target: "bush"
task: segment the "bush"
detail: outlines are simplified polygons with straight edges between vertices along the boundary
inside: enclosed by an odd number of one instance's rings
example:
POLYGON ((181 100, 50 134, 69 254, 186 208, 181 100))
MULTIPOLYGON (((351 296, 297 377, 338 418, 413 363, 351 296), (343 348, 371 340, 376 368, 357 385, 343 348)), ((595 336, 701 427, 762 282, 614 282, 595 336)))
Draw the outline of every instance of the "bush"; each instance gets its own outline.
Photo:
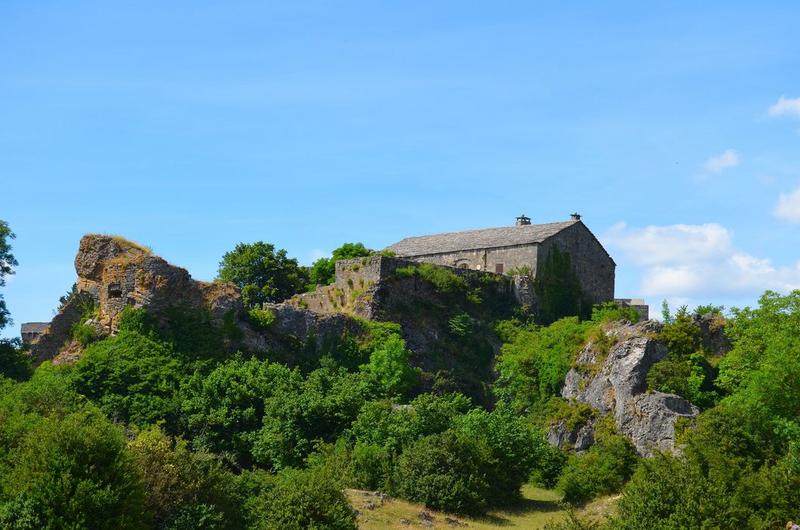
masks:
POLYGON ((151 428, 140 433, 128 445, 134 459, 134 466, 145 486, 145 508, 152 518, 153 527, 161 529, 193 528, 216 529, 233 529, 242 527, 241 516, 237 500, 233 475, 223 469, 216 458, 204 452, 193 453, 189 450, 186 442, 180 439, 172 440, 158 428, 151 428))
POLYGON ((21 342, 17 339, 0 339, 0 376, 6 377, 20 381, 28 378, 31 373, 31 366, 30 357, 23 352, 21 342))
POLYGON ((368 402, 364 405, 350 429, 358 443, 383 447, 393 454, 398 454, 406 447, 421 437, 446 431, 452 426, 456 418, 466 413, 470 408, 471 404, 468 398, 460 394, 449 394, 438 396, 431 394, 422 394, 405 406, 395 406, 390 400, 368 402))
POLYGON ((480 443, 488 449, 489 459, 485 464, 486 478, 490 486, 487 501, 491 506, 511 502, 519 498, 520 488, 527 480, 537 464, 547 442, 533 430, 530 424, 504 407, 490 412, 474 409, 456 420, 455 430, 463 437, 480 443))
POLYGON ((337 480, 318 469, 303 471, 290 469, 281 472, 272 482, 265 492, 251 502, 250 509, 253 519, 250 527, 256 530, 304 530, 308 529, 329 530, 353 530, 357 528, 355 515, 337 480))
POLYGON ((503 345, 497 364, 499 375, 494 386, 495 393, 500 400, 511 405, 518 411, 529 410, 538 403, 559 394, 566 375, 573 363, 577 353, 585 341, 593 325, 591 322, 580 322, 577 317, 568 317, 560 320, 546 327, 526 327, 513 334, 513 341, 503 345))
POLYGON ((148 521, 143 516, 143 489, 130 456, 125 449, 125 440, 121 429, 113 425, 93 407, 87 406, 63 417, 53 416, 43 418, 25 434, 20 443, 8 456, 8 471, 0 474, 0 528, 57 528, 130 529, 145 528, 148 521))
POLYGON ((463 277, 449 270, 445 267, 437 266, 427 263, 420 264, 396 269, 395 276, 400 277, 411 277, 416 276, 432 284, 437 292, 442 293, 448 293, 465 292, 468 286, 467 282, 463 277))
POLYGON ((289 467, 300 467, 319 442, 333 443, 342 432, 353 423, 365 401, 371 397, 372 390, 361 374, 348 373, 344 368, 324 367, 310 373, 306 379, 276 388, 264 400, 264 411, 263 428, 254 436, 253 455, 256 463, 277 470, 289 467))
POLYGON ((399 335, 393 334, 384 341, 382 345, 371 353, 369 363, 361 366, 361 370, 375 378, 387 396, 402 395, 418 382, 421 370, 411 367, 410 362, 410 351, 406 349, 405 342, 399 335))
POLYGON ((276 392, 282 392, 284 388, 300 387, 303 381, 299 372, 280 364, 250 359, 235 358, 219 365, 207 375, 196 372, 182 389, 182 411, 184 426, 195 447, 219 454, 239 466, 249 467, 252 463, 252 445, 263 425, 264 409, 264 400, 276 392))
POLYGON ((487 478, 487 463, 490 459, 487 448, 469 439, 458 436, 452 430, 447 432, 428 436, 417 441, 404 451, 399 460, 395 475, 396 490, 398 495, 409 500, 423 503, 430 508, 454 513, 469 514, 479 514, 484 513, 489 504, 491 486, 487 478))
POLYGON ((176 426, 179 404, 178 389, 184 376, 174 351, 167 345, 135 332, 122 331, 117 335, 96 343, 85 350, 75 368, 75 385, 77 390, 97 403, 106 415, 116 420, 143 426, 163 421, 173 430, 176 426))
POLYGON ((571 456, 563 470, 558 483, 558 489, 564 493, 564 501, 571 503, 583 503, 598 495, 619 492, 634 471, 638 461, 635 450, 627 438, 619 435, 605 435, 585 453, 571 456))
POLYGON ((268 309, 264 309, 253 307, 248 310, 249 321, 262 329, 267 329, 275 322, 275 316, 274 312, 268 309))

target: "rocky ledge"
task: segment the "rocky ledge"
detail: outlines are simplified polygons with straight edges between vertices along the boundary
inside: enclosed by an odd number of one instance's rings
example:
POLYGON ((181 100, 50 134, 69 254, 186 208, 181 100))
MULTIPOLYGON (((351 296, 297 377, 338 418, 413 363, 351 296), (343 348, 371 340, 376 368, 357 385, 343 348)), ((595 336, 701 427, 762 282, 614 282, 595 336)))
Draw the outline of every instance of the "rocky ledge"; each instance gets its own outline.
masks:
MULTIPOLYGON (((650 456, 656 451, 671 451, 675 449, 675 422, 680 418, 693 418, 700 412, 697 407, 680 396, 658 392, 648 392, 646 378, 648 372, 652 365, 666 357, 667 347, 654 338, 661 328, 661 323, 650 320, 635 324, 623 322, 613 324, 604 331, 613 344, 607 348, 590 341, 578 355, 576 366, 568 372, 562 392, 564 398, 587 404, 602 415, 611 413, 620 432, 629 438, 642 456, 650 456)), ((550 440, 558 445, 567 442, 584 446, 591 436, 584 424, 580 432, 572 433, 563 432, 563 426, 550 432, 550 440)))

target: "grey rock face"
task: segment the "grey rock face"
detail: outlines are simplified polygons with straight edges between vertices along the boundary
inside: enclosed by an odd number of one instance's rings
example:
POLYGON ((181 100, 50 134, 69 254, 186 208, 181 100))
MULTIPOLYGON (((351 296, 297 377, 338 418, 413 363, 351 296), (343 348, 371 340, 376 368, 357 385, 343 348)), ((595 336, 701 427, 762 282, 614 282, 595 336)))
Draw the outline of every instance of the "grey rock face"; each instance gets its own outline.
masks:
POLYGON ((630 438, 639 453, 644 456, 651 456, 655 450, 669 451, 674 449, 674 423, 680 417, 692 418, 700 412, 698 408, 679 396, 657 392, 650 393, 646 392, 646 376, 651 366, 666 357, 667 351, 664 345, 653 338, 662 326, 656 321, 647 321, 637 324, 619 323, 607 330, 606 334, 616 341, 605 357, 595 344, 589 343, 577 357, 578 367, 569 370, 562 392, 563 397, 585 403, 603 414, 611 413, 621 433, 630 438))
POLYGON ((590 421, 574 430, 569 430, 565 421, 562 421, 550 427, 547 437, 548 442, 552 445, 563 449, 570 447, 577 452, 582 452, 588 450, 594 443, 594 422, 590 421))

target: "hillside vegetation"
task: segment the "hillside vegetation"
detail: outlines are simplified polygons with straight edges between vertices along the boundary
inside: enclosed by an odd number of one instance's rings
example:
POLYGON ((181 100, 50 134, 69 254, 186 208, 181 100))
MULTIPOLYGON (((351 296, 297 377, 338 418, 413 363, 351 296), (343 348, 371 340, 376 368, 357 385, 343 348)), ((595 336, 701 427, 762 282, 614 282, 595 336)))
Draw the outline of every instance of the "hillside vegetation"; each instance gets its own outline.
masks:
MULTIPOLYGON (((560 318, 548 325, 533 323, 524 312, 492 307, 491 301, 444 272, 402 271, 457 301, 451 308, 420 307, 425 322, 447 331, 438 350, 414 353, 403 338, 403 326, 414 325, 414 307, 406 307, 403 324, 367 322, 360 337, 344 336, 320 349, 306 348, 302 363, 292 363, 286 352, 230 350, 257 335, 249 321, 272 330, 274 317, 244 305, 241 316, 229 309, 214 319, 206 309, 185 306, 127 307, 114 317, 116 329, 110 334, 98 330, 101 309, 87 302, 67 341, 76 353, 71 361, 42 363, 34 370, 18 341, 0 343, 0 529, 305 529, 393 528, 404 519, 419 525, 423 505, 438 526, 467 523, 471 528, 513 527, 563 529, 778 529, 800 512, 800 294, 765 293, 756 308, 735 309, 723 316, 719 307, 669 314, 656 336, 642 338, 665 346, 669 353, 649 369, 646 386, 694 401, 703 412, 678 426, 678 450, 643 459, 613 419, 585 403, 562 399, 561 390, 569 370, 591 373, 597 366, 578 363, 578 355, 589 342, 599 358, 612 351, 618 338, 606 332, 614 322, 637 319, 633 311, 611 305, 599 306, 589 315, 560 318), (592 420, 593 443, 583 452, 548 444, 548 434, 555 425, 577 428, 592 420), (459 366, 459 381, 480 382, 482 392, 467 396, 446 376, 424 381, 431 374, 414 363, 419 354, 432 355, 431 366, 459 366), (733 349, 724 355, 709 348, 699 324, 703 312, 726 331, 733 349), (580 508, 567 516, 560 499, 580 508), (467 358, 458 364, 446 361, 463 351, 467 358), (609 508, 609 497, 620 495, 616 509, 609 508), (486 354, 495 370, 486 370, 486 354)), ((245 272, 253 301, 270 300, 307 285, 295 264, 274 247, 240 248, 226 262, 245 272), (272 261, 254 275, 245 254, 263 251, 272 261), (287 265, 289 282, 269 282, 287 265)))

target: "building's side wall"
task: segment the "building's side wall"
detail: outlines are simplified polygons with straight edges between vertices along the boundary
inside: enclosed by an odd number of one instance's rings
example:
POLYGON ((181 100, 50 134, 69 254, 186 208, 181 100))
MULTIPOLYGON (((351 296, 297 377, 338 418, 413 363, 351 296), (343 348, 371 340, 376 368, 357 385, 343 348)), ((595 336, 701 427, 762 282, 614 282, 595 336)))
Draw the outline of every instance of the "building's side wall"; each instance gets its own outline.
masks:
POLYGON ((511 270, 526 266, 535 272, 537 261, 537 244, 530 245, 498 248, 462 251, 413 257, 414 260, 439 265, 491 272, 497 272, 497 266, 502 265, 502 272, 507 273, 511 270))
POLYGON ((554 245, 558 244, 562 251, 568 252, 584 293, 594 303, 609 301, 614 299, 615 264, 597 240, 582 223, 576 223, 539 245, 539 259, 541 263, 546 257, 554 245))

